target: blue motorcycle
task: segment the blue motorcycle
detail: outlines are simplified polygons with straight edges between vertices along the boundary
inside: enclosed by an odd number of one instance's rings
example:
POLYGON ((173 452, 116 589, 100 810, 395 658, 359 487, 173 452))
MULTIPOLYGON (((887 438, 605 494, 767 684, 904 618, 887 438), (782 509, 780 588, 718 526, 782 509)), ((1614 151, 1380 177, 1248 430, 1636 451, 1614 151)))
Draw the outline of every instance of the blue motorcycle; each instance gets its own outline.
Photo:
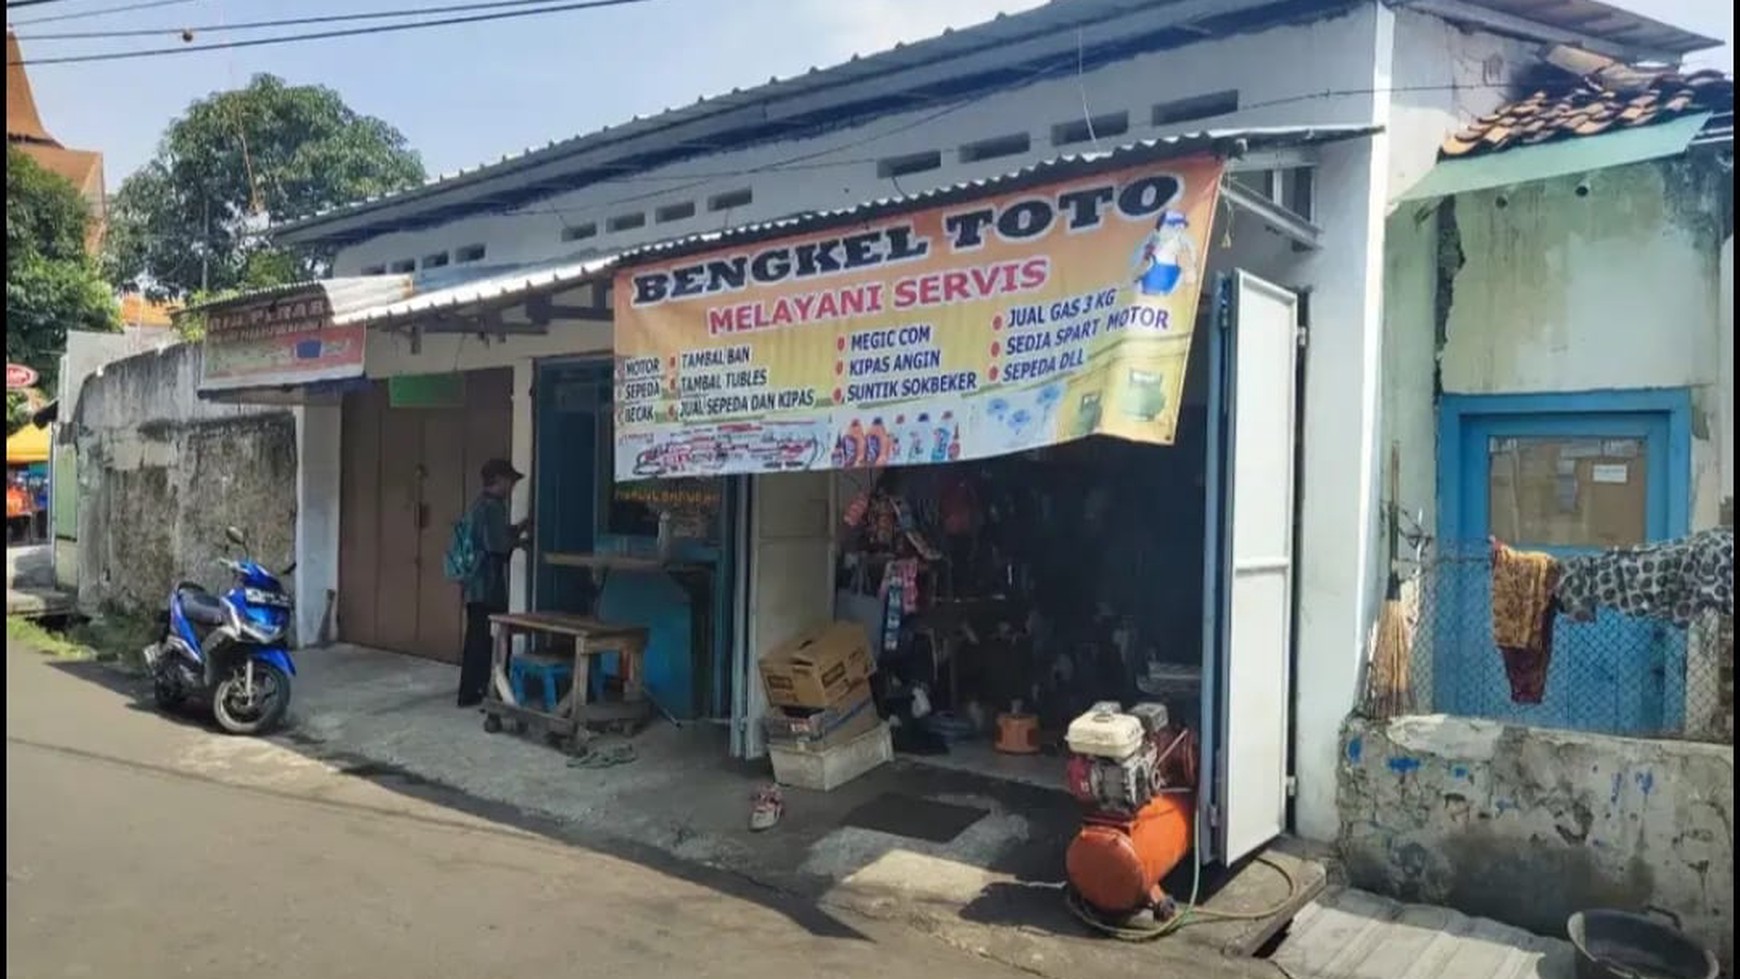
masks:
POLYGON ((195 698, 209 702, 219 727, 232 734, 260 735, 272 732, 283 720, 288 709, 295 669, 286 647, 293 603, 279 579, 294 570, 294 564, 275 575, 247 556, 246 536, 234 527, 226 529, 227 539, 245 554, 241 559, 220 558, 219 563, 232 574, 233 586, 219 597, 195 582, 177 583, 168 602, 162 639, 144 651, 158 707, 169 711, 195 698))

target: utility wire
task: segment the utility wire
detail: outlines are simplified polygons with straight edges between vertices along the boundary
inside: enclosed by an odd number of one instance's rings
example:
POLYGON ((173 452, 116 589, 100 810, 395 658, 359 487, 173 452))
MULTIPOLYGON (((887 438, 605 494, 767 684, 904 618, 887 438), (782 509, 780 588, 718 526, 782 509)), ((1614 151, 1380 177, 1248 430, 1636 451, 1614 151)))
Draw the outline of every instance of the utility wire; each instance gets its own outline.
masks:
MULTIPOLYGON (((576 2, 543 7, 436 19, 403 24, 392 24, 216 43, 212 44, 44 58, 22 59, 8 65, 37 66, 127 60, 219 50, 254 47, 379 34, 438 27, 463 25, 590 9, 640 4, 650 0, 584 0, 576 2)), ((20 0, 20 2, 52 2, 52 0, 20 0)))
MULTIPOLYGON (((159 8, 193 2, 197 0, 143 0, 137 2, 86 11, 38 17, 13 23, 10 27, 20 27, 71 20, 93 18, 120 13, 159 8)), ((8 4, 8 9, 15 4, 8 4)))
POLYGON ((21 35, 20 41, 78 40, 177 35, 189 38, 198 34, 217 33, 328 23, 424 16, 436 14, 547 5, 557 0, 493 0, 493 2, 476 2, 427 7, 419 7, 357 13, 322 15, 297 18, 178 27, 140 28, 117 30, 61 32, 21 35))

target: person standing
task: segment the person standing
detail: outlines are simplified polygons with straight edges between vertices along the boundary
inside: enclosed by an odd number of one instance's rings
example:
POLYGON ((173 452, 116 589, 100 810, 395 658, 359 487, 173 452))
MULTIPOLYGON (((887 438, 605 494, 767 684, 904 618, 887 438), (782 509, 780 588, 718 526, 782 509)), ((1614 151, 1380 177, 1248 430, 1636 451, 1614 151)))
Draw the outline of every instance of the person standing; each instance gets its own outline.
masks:
POLYGON ((509 501, 515 485, 524 477, 507 460, 496 458, 485 462, 481 471, 483 489, 467 512, 458 532, 466 537, 473 551, 461 582, 465 607, 465 626, 457 702, 460 707, 472 707, 482 703, 490 678, 492 655, 491 616, 508 612, 509 564, 513 551, 529 542, 530 519, 510 524, 509 501))

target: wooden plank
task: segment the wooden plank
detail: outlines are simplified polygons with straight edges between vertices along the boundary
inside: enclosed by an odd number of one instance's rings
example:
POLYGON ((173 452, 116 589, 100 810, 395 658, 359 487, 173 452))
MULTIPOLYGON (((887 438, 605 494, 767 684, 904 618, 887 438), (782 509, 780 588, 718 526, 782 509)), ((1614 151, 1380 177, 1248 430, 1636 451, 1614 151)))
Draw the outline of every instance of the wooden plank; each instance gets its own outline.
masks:
MULTIPOLYGON (((649 630, 641 626, 607 623, 591 617, 551 612, 526 612, 522 613, 504 613, 491 616, 492 622, 517 630, 544 632, 598 641, 629 639, 644 642, 649 630)), ((598 652, 616 652, 614 648, 598 652)))

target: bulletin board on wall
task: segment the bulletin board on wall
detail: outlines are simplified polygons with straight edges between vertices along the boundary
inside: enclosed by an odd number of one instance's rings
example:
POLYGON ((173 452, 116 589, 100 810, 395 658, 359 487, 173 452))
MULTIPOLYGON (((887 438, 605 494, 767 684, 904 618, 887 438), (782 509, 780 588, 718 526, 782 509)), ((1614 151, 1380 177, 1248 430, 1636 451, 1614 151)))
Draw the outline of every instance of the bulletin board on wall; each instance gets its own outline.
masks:
POLYGON ((1645 441, 1635 438, 1492 438, 1489 443, 1489 510, 1492 533, 1500 539, 1534 547, 1609 548, 1639 545, 1647 540, 1649 460, 1645 441))

